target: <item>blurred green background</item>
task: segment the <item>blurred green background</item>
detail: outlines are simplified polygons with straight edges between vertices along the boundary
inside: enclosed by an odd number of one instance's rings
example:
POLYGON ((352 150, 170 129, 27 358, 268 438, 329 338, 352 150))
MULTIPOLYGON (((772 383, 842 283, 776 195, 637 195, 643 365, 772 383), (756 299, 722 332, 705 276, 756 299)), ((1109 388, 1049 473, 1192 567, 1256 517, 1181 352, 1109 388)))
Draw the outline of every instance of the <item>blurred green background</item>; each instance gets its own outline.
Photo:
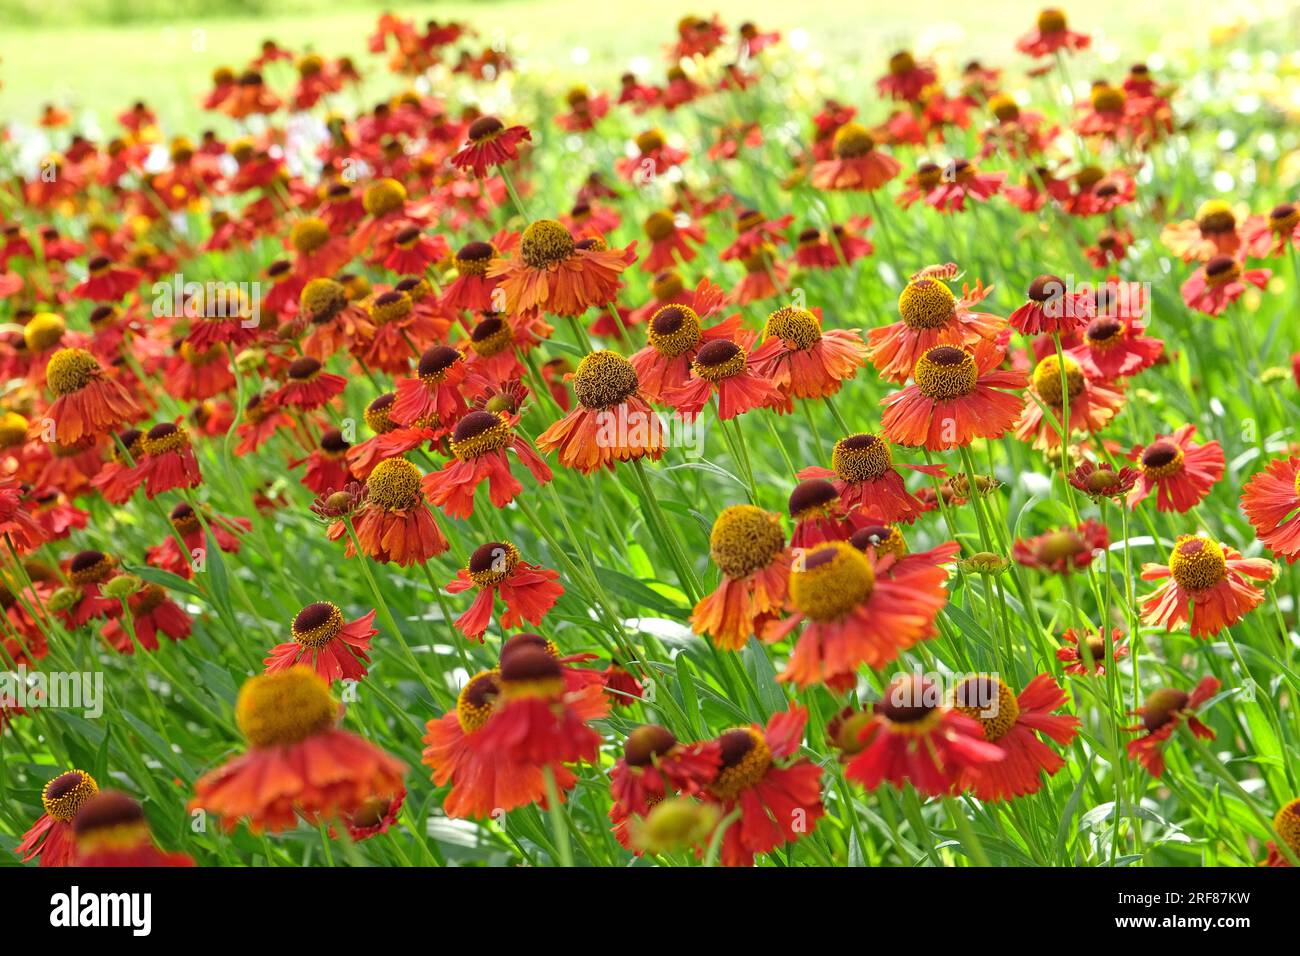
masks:
MULTIPOLYGON (((532 75, 564 81, 579 77, 594 86, 609 87, 622 71, 637 65, 661 78, 664 65, 662 51, 681 15, 719 13, 732 28, 747 19, 799 41, 784 49, 817 65, 824 60, 862 89, 844 88, 847 99, 867 99, 872 93, 865 81, 881 73, 886 55, 903 45, 959 63, 976 55, 1005 66, 1026 61, 1013 50, 1014 39, 1031 25, 1042 3, 1019 0, 933 0, 919 7, 886 0, 658 0, 654 3, 577 0, 443 0, 416 4, 347 0, 0 0, 0 120, 30 124, 46 101, 90 113, 104 123, 131 101, 146 98, 170 124, 192 119, 213 69, 224 64, 239 68, 255 55, 262 38, 273 37, 295 51, 311 48, 330 55, 353 54, 375 71, 377 62, 362 55, 378 14, 387 9, 422 22, 428 18, 464 20, 476 28, 484 45, 502 41, 532 75)), ((1212 29, 1270 8, 1273 12, 1295 5, 1273 0, 1248 5, 1197 0, 1096 0, 1066 7, 1072 26, 1095 35, 1098 60, 1119 70, 1137 56, 1188 51, 1208 42, 1212 29)))

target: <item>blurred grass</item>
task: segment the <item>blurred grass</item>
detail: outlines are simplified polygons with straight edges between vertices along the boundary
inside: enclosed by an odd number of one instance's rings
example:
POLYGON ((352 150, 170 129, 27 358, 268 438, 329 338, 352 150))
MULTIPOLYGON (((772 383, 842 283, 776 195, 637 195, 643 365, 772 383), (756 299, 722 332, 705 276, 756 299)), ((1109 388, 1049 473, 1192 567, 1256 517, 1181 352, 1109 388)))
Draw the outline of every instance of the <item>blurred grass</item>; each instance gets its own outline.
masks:
MULTIPOLYGON (((765 28, 807 31, 806 57, 835 63, 847 75, 866 63, 865 74, 874 77, 890 52, 903 45, 941 53, 957 64, 974 56, 1014 63, 1014 39, 1031 25, 1042 3, 1023 0, 988 0, 976 9, 958 0, 934 0, 920 17, 907 5, 873 0, 848 6, 837 0, 664 0, 651 6, 628 3, 595 5, 585 0, 490 0, 386 4, 352 0, 340 5, 323 0, 164 0, 4 0, 19 5, 16 14, 6 11, 7 27, 0 39, 0 121, 32 122, 43 103, 52 102, 91 114, 101 125, 135 99, 146 99, 170 126, 192 120, 213 68, 224 65, 241 66, 254 56, 261 41, 269 36, 295 50, 313 48, 330 55, 362 55, 378 14, 385 8, 417 20, 462 18, 479 29, 484 46, 500 39, 536 75, 608 86, 640 56, 655 77, 665 66, 659 55, 675 21, 686 13, 718 12, 731 27, 748 18, 765 28)), ((1156 0, 1137 5, 1115 0, 1068 8, 1074 24, 1095 35, 1100 60, 1122 62, 1117 43, 1121 37, 1127 50, 1182 51, 1204 44, 1210 25, 1230 17, 1234 4, 1156 0)))

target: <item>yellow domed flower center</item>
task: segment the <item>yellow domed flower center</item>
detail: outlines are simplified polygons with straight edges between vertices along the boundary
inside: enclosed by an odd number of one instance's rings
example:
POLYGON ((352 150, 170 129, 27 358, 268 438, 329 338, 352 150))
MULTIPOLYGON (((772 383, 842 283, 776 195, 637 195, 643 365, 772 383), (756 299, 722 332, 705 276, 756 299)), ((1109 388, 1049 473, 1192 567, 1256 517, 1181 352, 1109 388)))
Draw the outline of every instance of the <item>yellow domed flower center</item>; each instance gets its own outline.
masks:
POLYGON ((507 579, 519 565, 521 557, 517 549, 508 542, 489 542, 476 549, 471 555, 466 566, 466 572, 475 585, 480 588, 493 586, 507 579))
POLYGON ((478 323, 471 333, 470 346, 476 355, 487 358, 500 354, 513 345, 513 332, 509 323, 498 317, 489 317, 478 323))
POLYGON ((851 482, 869 481, 879 478, 892 469, 892 455, 889 445, 884 439, 872 434, 857 434, 840 439, 835 444, 832 456, 832 468, 841 480, 851 482))
POLYGON ((645 220, 644 229, 648 238, 655 242, 666 240, 676 232, 676 225, 673 215, 666 211, 658 211, 653 213, 645 220))
MULTIPOLYGON (((915 176, 916 186, 920 189, 926 191, 932 190, 942 182, 943 174, 943 169, 935 163, 926 161, 919 164, 915 176)), ((931 282, 934 280, 922 280, 926 282, 931 282)))
POLYGON ((734 799, 761 780, 772 765, 772 754, 762 734, 751 726, 725 731, 717 740, 721 751, 722 759, 717 776, 709 788, 712 793, 724 800, 734 799))
POLYGON ((859 550, 865 552, 868 546, 873 547, 878 558, 889 554, 899 558, 908 553, 907 543, 900 529, 896 526, 882 525, 860 527, 849 539, 852 545, 859 550))
POLYGON ((83 551, 74 556, 69 565, 69 579, 74 585, 83 586, 104 582, 113 574, 114 562, 112 558, 97 551, 83 551))
POLYGON ((493 259, 496 255, 496 248, 491 243, 475 241, 467 244, 458 251, 454 258, 454 263, 459 274, 463 276, 474 275, 481 276, 485 274, 493 259))
POLYGON ((680 275, 672 271, 667 271, 657 275, 654 279, 651 286, 651 292, 657 302, 664 302, 682 292, 684 288, 684 282, 680 275))
POLYGON ((1171 688, 1162 688, 1153 692, 1145 699, 1141 712, 1144 727, 1149 732, 1154 732, 1172 720, 1187 707, 1190 698, 1186 692, 1171 688))
POLYGON ((400 210, 406 202, 407 192, 404 186, 395 179, 385 178, 369 185, 363 193, 363 205, 367 213, 376 218, 400 210))
POLYGON ((386 511, 399 511, 409 509, 419 504, 421 473, 415 465, 403 458, 391 458, 381 462, 372 472, 367 482, 368 498, 386 511))
POLYGON ((0 415, 0 448, 9 449, 24 442, 26 439, 29 421, 17 412, 7 411, 0 415))
POLYGON ((868 154, 876 147, 874 138, 867 128, 855 122, 849 122, 840 126, 835 132, 833 140, 833 152, 836 157, 842 159, 858 158, 868 154))
POLYGON ((1086 545, 1082 538, 1072 529, 1061 529, 1047 534, 1040 540, 1036 548, 1039 558, 1045 562, 1051 563, 1072 558, 1085 550, 1086 545))
POLYGON ((916 62, 914 57, 909 51, 900 51, 890 57, 888 65, 889 71, 892 75, 897 76, 904 75, 913 71, 916 67, 916 62))
POLYGON ((885 689, 881 697, 873 706, 873 713, 887 723, 890 732, 912 736, 923 736, 930 732, 941 720, 945 711, 942 706, 942 694, 940 688, 931 681, 920 674, 904 674, 895 678, 885 689))
POLYGON ((384 434, 394 429, 397 425, 391 419, 390 414, 392 405, 395 399, 395 393, 386 393, 379 396, 368 405, 364 412, 364 417, 368 427, 376 434, 384 434))
POLYGON ((764 338, 776 337, 782 339, 791 349, 804 350, 810 348, 821 340, 822 334, 820 322, 815 314, 809 310, 792 306, 785 306, 769 314, 764 331, 764 338))
POLYGON ((322 220, 312 215, 298 220, 291 229, 290 238, 291 243, 296 251, 303 254, 309 254, 315 252, 327 243, 330 237, 328 225, 322 220))
POLYGON ((574 393, 585 408, 592 410, 603 410, 622 404, 635 394, 639 384, 637 374, 630 361, 613 351, 598 351, 589 354, 580 362, 573 378, 574 393))
POLYGON ((219 358, 224 358, 225 352, 220 344, 216 344, 209 348, 200 352, 193 347, 189 342, 183 342, 179 350, 180 356, 189 364, 196 367, 206 366, 219 358))
POLYGON ((101 366, 90 352, 77 348, 65 348, 56 352, 49 359, 46 369, 46 381, 51 391, 57 396, 64 396, 72 394, 85 387, 101 373, 101 366))
POLYGON ((467 682, 458 695, 456 713, 463 733, 472 733, 482 727, 492 715, 501 690, 498 671, 493 670, 479 672, 467 682))
POLYGON ((967 395, 973 391, 978 380, 978 371, 973 355, 963 349, 950 346, 939 346, 929 350, 918 360, 914 370, 914 379, 922 395, 935 400, 947 400, 967 395))
POLYGON ((533 221, 524 231, 520 245, 520 254, 527 265, 535 269, 543 269, 567 259, 575 252, 574 239, 567 229, 557 221, 549 219, 533 221))
POLYGON ((1282 839, 1295 853, 1300 854, 1300 797, 1285 805, 1278 811, 1273 820, 1274 828, 1282 839))
POLYGON ((666 357, 676 357, 687 353, 698 345, 702 337, 699 316, 692 308, 682 305, 667 305, 656 311, 649 322, 648 341, 655 350, 666 357))
POLYGON ((466 461, 503 448, 510 442, 512 434, 510 424, 506 416, 483 410, 476 410, 463 417, 454 430, 450 444, 451 449, 458 459, 466 461))
POLYGON ((42 805, 45 812, 54 820, 66 823, 71 821, 83 804, 97 793, 99 788, 92 776, 82 770, 72 770, 60 775, 47 783, 42 791, 42 805))
POLYGON ((1119 479, 1115 472, 1107 468, 1100 468, 1088 474, 1084 483, 1090 493, 1098 495, 1109 493, 1117 487, 1119 479))
POLYGON ((1204 202, 1198 209, 1196 215, 1196 222, 1203 235, 1214 235, 1228 233, 1234 230, 1236 226, 1236 218, 1229 203, 1223 200, 1215 199, 1204 202))
POLYGON ((1204 267, 1204 273, 1207 284, 1213 287, 1224 286, 1239 279, 1242 274, 1242 267, 1240 263, 1230 256, 1220 255, 1209 260, 1204 267))
POLYGON ((1061 10, 1056 8, 1044 8, 1037 17, 1037 26, 1040 32, 1046 34, 1063 32, 1067 27, 1067 21, 1065 13, 1061 10))
POLYGON ((295 618, 291 626, 291 633, 295 641, 300 645, 307 648, 317 648, 329 643, 343 626, 344 620, 340 607, 329 602, 317 602, 304 607, 295 618))
POLYGON ((170 422, 166 422, 156 425, 150 429, 141 440, 141 449, 146 455, 156 456, 169 452, 180 451, 189 446, 190 442, 188 433, 184 427, 170 422))
POLYGON ((638 150, 642 155, 654 152, 661 149, 665 146, 665 140, 663 135, 658 129, 651 129, 640 134, 634 139, 638 150))
POLYGON ((48 312, 40 312, 32 316, 23 328, 23 338, 28 349, 34 352, 41 352, 58 344, 66 330, 66 323, 61 316, 48 312))
POLYGON ((982 675, 968 678, 954 688, 953 709, 980 722, 987 741, 998 741, 1014 726, 1020 712, 1019 705, 1016 697, 1005 683, 992 676, 982 675))
POLYGON ((374 299, 370 306, 369 313, 375 324, 381 326, 400 321, 411 314, 413 307, 413 303, 410 296, 401 291, 394 290, 382 294, 374 299))
POLYGON ((956 297, 946 283, 930 278, 921 278, 908 283, 899 295, 898 307, 901 318, 908 327, 915 330, 931 329, 943 327, 951 321, 955 315, 956 297))
POLYGON ((306 283, 300 295, 300 306, 310 321, 317 323, 325 322, 337 315, 347 304, 346 290, 342 284, 330 278, 315 278, 306 283))
POLYGON ((266 748, 292 745, 331 728, 337 716, 337 706, 324 679, 308 667, 297 665, 286 670, 256 675, 246 681, 238 694, 235 710, 237 726, 254 748, 266 748))
POLYGON ((988 107, 998 121, 1004 123, 1013 121, 1018 119, 1020 114, 1020 108, 1013 96, 1004 93, 993 96, 988 103, 988 107))
POLYGON ((1097 185, 1101 180, 1105 178, 1105 171, 1099 167, 1090 165, 1082 168, 1073 176, 1076 184, 1080 190, 1087 190, 1097 185))
POLYGON ((710 553, 714 562, 729 579, 737 580, 768 566, 785 546, 785 535, 777 515, 752 505, 734 505, 723 510, 713 524, 710 536, 710 553))
POLYGON ((1213 587, 1226 577, 1226 557, 1223 548, 1217 543, 1202 536, 1183 535, 1179 537, 1170 558, 1170 567, 1173 578, 1179 586, 1187 590, 1197 591, 1213 587))
MULTIPOLYGON (((1036 367, 1033 374, 1033 388, 1048 406, 1059 407, 1064 399, 1060 362, 1057 355, 1048 355, 1036 367)), ((1075 360, 1066 355, 1065 360, 1064 386, 1071 402, 1082 393, 1085 383, 1084 376, 1081 368, 1075 360)))
POLYGON ((1092 320, 1085 333, 1085 340, 1089 348, 1100 350, 1109 349, 1120 343, 1123 339, 1126 328, 1125 323, 1113 317, 1100 317, 1092 320))
POLYGON ((1122 88, 1102 83, 1093 86, 1090 93, 1090 100, 1094 111, 1105 113, 1115 113, 1123 110, 1127 99, 1125 92, 1122 88))
POLYGON ((1285 203, 1274 207, 1270 212, 1268 219, 1269 226, 1272 233, 1278 236, 1290 236, 1300 224, 1300 208, 1293 204, 1285 203))
POLYGON ((829 621, 841 619, 864 601, 873 591, 875 580, 873 568, 866 556, 847 542, 838 541, 822 545, 808 551, 804 557, 802 566, 792 571, 789 583, 790 597, 795 607, 806 616, 817 621, 829 621))
POLYGON ((1157 479, 1167 477, 1181 471, 1184 464, 1184 450, 1172 441, 1161 440, 1152 443, 1142 453, 1139 459, 1139 465, 1142 471, 1148 478, 1157 479))
POLYGON ((744 370, 748 358, 746 350, 735 343, 725 340, 714 340, 700 348, 691 364, 692 371, 698 378, 715 383, 739 374, 744 370))

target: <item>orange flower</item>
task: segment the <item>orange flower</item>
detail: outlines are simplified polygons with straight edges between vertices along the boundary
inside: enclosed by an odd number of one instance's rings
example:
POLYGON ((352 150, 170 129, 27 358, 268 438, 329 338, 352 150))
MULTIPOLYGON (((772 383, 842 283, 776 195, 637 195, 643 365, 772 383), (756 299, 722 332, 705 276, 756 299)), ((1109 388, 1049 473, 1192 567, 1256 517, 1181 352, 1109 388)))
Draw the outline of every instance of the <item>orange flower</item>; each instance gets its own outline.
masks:
MULTIPOLYGON (((379 463, 372 472, 366 484, 365 501, 355 518, 355 538, 363 553, 380 563, 393 562, 403 567, 425 563, 429 558, 447 551, 449 545, 428 508, 421 490, 421 475, 418 468, 403 458, 392 458, 379 463)), ((344 521, 336 521, 327 533, 330 540, 338 540, 348 532, 344 521)), ((357 552, 353 541, 349 540, 345 553, 349 558, 357 552)))
POLYGON ((1035 57, 1048 57, 1061 51, 1072 52, 1087 49, 1090 44, 1090 36, 1069 30, 1065 12, 1055 8, 1044 8, 1038 16, 1035 27, 1020 37, 1016 43, 1017 50, 1035 57))
POLYGON ((817 162, 813 165, 811 180, 815 189, 869 191, 879 188, 899 173, 901 166, 896 159, 878 150, 872 134, 861 124, 850 121, 840 126, 834 134, 831 158, 817 162))
POLYGON ((873 560, 848 542, 835 541, 808 550, 793 566, 788 585, 788 605, 793 614, 782 621, 768 623, 763 635, 766 640, 778 640, 803 627, 790 658, 777 680, 793 682, 801 688, 820 682, 840 687, 850 681, 859 664, 879 669, 894 660, 900 652, 935 634, 935 619, 948 599, 944 587, 949 572, 943 567, 957 554, 958 546, 953 541, 902 562, 888 553, 873 560))
POLYGON ((1157 507, 1159 511, 1185 513, 1205 498, 1214 484, 1223 476, 1225 461, 1223 450, 1216 440, 1199 445, 1191 441, 1197 427, 1189 424, 1180 428, 1171 436, 1160 435, 1145 448, 1135 446, 1128 457, 1139 464, 1139 475, 1127 499, 1128 507, 1133 508, 1153 492, 1157 491, 1157 507))
POLYGON ((971 307, 981 301, 992 289, 977 282, 973 290, 966 285, 959 300, 942 278, 957 267, 953 265, 947 267, 932 267, 915 274, 899 295, 898 304, 901 321, 868 331, 868 358, 886 380, 900 383, 905 382, 924 353, 939 344, 971 348, 983 340, 996 340, 1005 344, 1009 337, 1005 320, 992 314, 972 311, 971 307))
POLYGON ((163 852, 156 846, 140 803, 117 790, 104 790, 89 798, 77 814, 72 826, 76 847, 75 865, 81 867, 194 867, 194 861, 188 854, 163 852))
POLYGON ((466 367, 462 353, 454 348, 440 344, 428 349, 419 357, 416 378, 405 378, 398 381, 394 401, 388 414, 395 423, 409 425, 422 420, 447 425, 468 411, 459 387, 466 377, 466 367))
POLYGON ((597 351, 584 357, 573 376, 573 390, 579 404, 563 418, 546 429, 535 441, 541 453, 558 450, 560 464, 587 475, 604 467, 612 470, 616 461, 629 461, 647 457, 658 461, 664 450, 663 427, 659 418, 639 394, 639 379, 632 363, 613 351, 597 351))
POLYGON ((1013 545, 1013 556, 1020 564, 1059 574, 1066 574, 1084 568, 1091 564, 1097 552, 1105 550, 1109 543, 1109 534, 1105 525, 1091 518, 1074 527, 1064 527, 1027 539, 1017 539, 1013 545))
POLYGON ((140 440, 141 457, 131 476, 133 485, 144 484, 146 497, 151 499, 168 490, 197 488, 203 481, 187 428, 178 423, 164 422, 152 427, 140 440))
POLYGON ((1027 289, 1028 301, 1009 316, 1008 323, 1019 332, 1029 335, 1076 332, 1094 317, 1095 300, 1088 292, 1068 291, 1065 281, 1058 276, 1050 274, 1039 274, 1027 289))
POLYGON ((993 762, 1004 759, 1003 751, 985 739, 980 723, 944 703, 939 687, 921 675, 902 674, 893 679, 872 707, 872 715, 867 722, 847 721, 854 755, 845 768, 845 776, 874 791, 885 780, 901 788, 906 781, 924 796, 943 796, 957 791, 963 781, 993 762))
POLYGON ((330 695, 327 682, 306 666, 295 665, 285 670, 253 676, 243 683, 235 704, 236 723, 249 744, 247 751, 199 778, 189 809, 202 808, 217 813, 224 827, 231 830, 243 818, 254 832, 286 830, 294 826, 298 816, 312 823, 354 812, 376 795, 390 795, 402 789, 403 764, 358 736, 335 727, 341 708, 330 695))
POLYGON ((10 477, 0 477, 0 535, 9 538, 20 553, 30 552, 37 548, 46 540, 46 536, 39 522, 28 510, 23 500, 24 489, 10 477))
POLYGON ((721 757, 716 778, 704 789, 705 798, 719 805, 724 819, 737 809, 740 817, 728 825, 723 835, 721 859, 725 866, 752 866, 756 854, 769 852, 811 831, 824 812, 821 796, 821 768, 805 758, 795 758, 802 741, 807 717, 806 709, 792 704, 789 709, 772 714, 765 728, 755 724, 726 731, 715 740, 721 757))
POLYGON ((70 770, 50 780, 43 788, 41 797, 43 812, 14 850, 24 864, 39 857, 41 867, 63 867, 75 865, 76 847, 71 824, 80 810, 99 790, 97 783, 90 775, 80 770, 70 770))
POLYGON ((946 472, 943 465, 913 465, 894 462, 889 443, 876 434, 860 433, 839 439, 832 450, 832 469, 813 466, 802 469, 797 476, 802 479, 815 478, 832 479, 847 509, 865 511, 878 516, 886 522, 911 521, 928 509, 922 501, 908 492, 898 468, 903 468, 940 478, 946 472))
POLYGON ((1169 223, 1164 226, 1160 235, 1161 242, 1175 255, 1180 256, 1184 262, 1206 262, 1217 256, 1234 257, 1242 247, 1242 233, 1238 226, 1237 218, 1229 203, 1216 198, 1205 202, 1197 209, 1195 219, 1169 223))
MULTIPOLYGON (((455 710, 427 722, 422 761, 432 769, 432 781, 439 787, 452 783, 443 801, 443 813, 452 818, 485 818, 499 811, 507 811, 536 802, 546 807, 546 786, 541 767, 508 759, 500 750, 483 745, 481 731, 498 706, 501 689, 498 670, 477 672, 461 689, 455 710)), ((556 765, 553 769, 557 790, 562 794, 574 785, 575 777, 565 767, 556 765)))
POLYGON ((867 351, 857 330, 847 329, 822 330, 821 308, 811 310, 788 306, 770 313, 764 329, 764 342, 777 341, 783 347, 756 366, 756 373, 771 381, 786 395, 795 398, 818 398, 830 396, 839 391, 844 381, 852 379, 865 360, 867 351))
POLYGON ((718 589, 700 600, 693 610, 690 623, 695 633, 711 637, 718 648, 739 652, 751 635, 761 635, 767 623, 780 615, 785 599, 791 559, 778 516, 751 505, 736 505, 723 510, 715 521, 710 536, 710 555, 723 574, 718 589))
POLYGON ((489 497, 493 507, 502 508, 524 489, 511 472, 507 451, 512 450, 540 485, 549 482, 553 476, 550 469, 525 440, 514 432, 518 416, 482 410, 468 412, 457 424, 452 435, 450 446, 455 459, 439 471, 427 474, 420 485, 431 503, 441 508, 451 517, 467 518, 473 514, 475 490, 484 479, 489 482, 489 497))
POLYGON ((1061 417, 1063 404, 1068 403, 1067 435, 1079 431, 1091 434, 1102 430, 1123 406, 1125 397, 1121 391, 1086 376, 1077 361, 1069 356, 1046 355, 1035 367, 1031 381, 1031 393, 1037 400, 1027 402, 1014 434, 1021 441, 1032 441, 1034 448, 1045 450, 1059 447, 1061 440, 1059 425, 1047 417, 1043 407, 1053 410, 1057 419, 1061 417), (1064 375, 1061 361, 1064 357, 1064 375))
POLYGON ((489 168, 503 165, 509 161, 518 159, 518 143, 531 140, 531 134, 526 127, 519 125, 506 127, 500 119, 494 116, 481 116, 469 125, 466 136, 466 145, 449 160, 457 168, 471 170, 474 176, 481 178, 486 175, 489 168))
POLYGON ((657 804, 670 795, 700 795, 717 776, 722 759, 721 745, 715 740, 690 744, 680 742, 668 729, 656 724, 647 724, 632 730, 627 736, 622 757, 616 762, 610 773, 612 805, 609 812, 616 836, 625 847, 629 846, 628 827, 631 818, 644 816, 657 804))
POLYGON ((505 294, 505 309, 513 317, 536 310, 563 317, 577 317, 592 307, 603 307, 614 302, 621 284, 619 274, 635 260, 635 243, 624 250, 612 250, 578 245, 567 229, 556 220, 536 220, 524 230, 516 255, 509 259, 494 259, 487 272, 488 278, 496 278, 505 294))
POLYGON ((1214 732, 1197 718, 1193 713, 1217 693, 1221 685, 1215 677, 1204 677, 1190 694, 1177 689, 1162 688, 1149 695, 1141 709, 1127 713, 1141 717, 1141 723, 1127 729, 1132 732, 1141 732, 1142 736, 1128 743, 1127 750, 1129 757, 1140 762, 1145 769, 1155 777, 1161 776, 1165 767, 1163 749, 1179 725, 1185 722, 1189 730, 1197 737, 1214 739, 1214 732))
POLYGON ((1252 477, 1244 486, 1241 502, 1242 510, 1254 528, 1261 543, 1290 563, 1300 557, 1300 494, 1300 458, 1293 456, 1287 459, 1275 459, 1268 464, 1265 470, 1252 477))
POLYGON ((45 372, 47 385, 56 398, 45 414, 55 424, 55 435, 60 444, 74 444, 85 437, 94 437, 117 429, 140 416, 140 410, 122 384, 106 375, 99 362, 87 351, 77 348, 65 348, 57 351, 49 359, 45 372))
POLYGON ((995 676, 982 675, 966 678, 953 690, 953 708, 979 722, 985 739, 1002 752, 1003 758, 961 770, 958 786, 971 790, 980 800, 991 801, 1005 800, 1038 792, 1043 782, 1042 773, 1050 777, 1066 765, 1063 757, 1043 742, 1038 734, 1045 735, 1061 746, 1068 746, 1078 733, 1080 721, 1077 717, 1052 714, 1067 702, 1066 694, 1050 674, 1039 674, 1017 696, 995 676))
POLYGON ((1300 855, 1300 798, 1296 798, 1280 808, 1273 819, 1273 828, 1281 838, 1286 847, 1290 852, 1289 856, 1273 842, 1267 843, 1268 855, 1263 865, 1274 867, 1288 867, 1293 865, 1292 858, 1300 855))
POLYGON ((340 375, 324 372, 319 360, 306 356, 293 359, 287 369, 287 382, 271 394, 267 400, 274 407, 288 407, 308 411, 319 408, 343 392, 347 384, 347 379, 340 375))
POLYGON ((724 422, 752 409, 769 407, 786 408, 790 402, 774 384, 758 371, 781 349, 780 341, 769 341, 750 352, 756 337, 753 332, 742 330, 732 339, 713 339, 700 346, 691 365, 692 377, 684 386, 663 396, 664 400, 686 416, 696 416, 716 393, 718 416, 724 422))
POLYGON ((708 329, 702 327, 702 319, 716 310, 722 303, 721 290, 703 279, 691 302, 673 303, 659 307, 650 318, 647 334, 648 345, 634 354, 630 360, 636 372, 641 392, 652 401, 665 402, 668 396, 690 384, 692 364, 700 348, 708 342, 733 339, 740 330, 741 315, 734 314, 708 329))
POLYGON ((357 681, 366 676, 370 640, 378 632, 371 626, 376 612, 372 610, 358 619, 346 623, 339 607, 331 602, 317 602, 305 606, 295 617, 291 626, 292 641, 275 646, 264 661, 267 673, 282 671, 299 664, 305 664, 330 683, 343 679, 357 681))
POLYGON ((457 594, 473 589, 478 592, 470 608, 455 621, 455 626, 466 635, 481 642, 489 624, 498 593, 507 606, 498 623, 503 631, 526 621, 536 626, 564 592, 564 588, 558 582, 558 572, 522 561, 519 551, 509 542, 489 542, 478 547, 471 555, 466 565, 446 587, 448 593, 457 594))
POLYGON ((1250 580, 1263 581, 1271 579, 1276 569, 1272 562, 1264 559, 1245 559, 1234 549, 1202 536, 1180 535, 1177 540, 1167 566, 1151 563, 1143 564, 1141 578, 1148 581, 1169 579, 1142 601, 1142 618, 1144 623, 1171 631, 1190 620, 1192 637, 1209 637, 1236 623, 1264 600, 1263 591, 1250 580))
POLYGON ((162 586, 147 582, 141 589, 128 598, 132 626, 135 633, 135 642, 119 618, 109 619, 100 634, 118 652, 128 655, 134 654, 136 641, 146 651, 157 651, 160 645, 158 638, 159 631, 175 642, 189 637, 193 624, 183 608, 170 598, 162 586))
POLYGON ((976 438, 998 439, 1014 425, 1024 409, 1024 399, 1001 390, 1024 387, 1026 379, 1022 372, 996 370, 1003 357, 1002 349, 984 340, 971 351, 957 346, 943 345, 930 348, 918 359, 913 373, 914 384, 883 399, 882 429, 886 438, 898 444, 923 447, 933 451, 968 445, 976 438))
MULTIPOLYGON (((1062 641, 1069 646, 1059 648, 1056 653, 1057 659, 1065 663, 1064 673, 1075 675, 1094 674, 1098 676, 1105 676, 1107 659, 1105 637, 1102 630, 1091 630, 1083 637, 1073 629, 1069 629, 1061 635, 1062 641)), ((1110 661, 1117 662, 1128 654, 1130 648, 1121 640, 1122 634, 1118 628, 1113 628, 1110 637, 1110 661)))
POLYGON ((498 750, 504 758, 517 763, 545 766, 581 761, 596 762, 600 734, 588 725, 588 720, 607 716, 608 706, 601 683, 593 682, 574 688, 566 680, 561 662, 546 649, 526 644, 502 654, 498 675, 500 698, 494 711, 482 728, 480 742, 483 747, 498 750))

